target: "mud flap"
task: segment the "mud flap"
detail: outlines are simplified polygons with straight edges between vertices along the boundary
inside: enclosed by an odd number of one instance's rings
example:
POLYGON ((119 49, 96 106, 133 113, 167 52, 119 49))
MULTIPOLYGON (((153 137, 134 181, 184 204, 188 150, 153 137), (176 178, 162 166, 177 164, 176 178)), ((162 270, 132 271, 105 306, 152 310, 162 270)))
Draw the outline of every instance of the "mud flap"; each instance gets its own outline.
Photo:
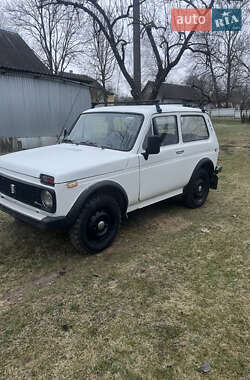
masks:
POLYGON ((214 172, 210 178, 210 188, 216 190, 218 186, 218 177, 214 172))

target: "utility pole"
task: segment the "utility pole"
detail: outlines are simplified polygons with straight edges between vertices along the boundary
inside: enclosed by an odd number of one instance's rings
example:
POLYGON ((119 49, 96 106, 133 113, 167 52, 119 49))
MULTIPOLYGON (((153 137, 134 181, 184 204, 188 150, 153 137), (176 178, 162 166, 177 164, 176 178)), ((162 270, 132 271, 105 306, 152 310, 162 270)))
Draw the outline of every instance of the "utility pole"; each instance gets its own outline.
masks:
POLYGON ((133 50, 134 72, 134 79, 136 86, 137 91, 138 93, 138 97, 142 96, 141 95, 141 51, 140 30, 140 0, 133 0, 133 50))

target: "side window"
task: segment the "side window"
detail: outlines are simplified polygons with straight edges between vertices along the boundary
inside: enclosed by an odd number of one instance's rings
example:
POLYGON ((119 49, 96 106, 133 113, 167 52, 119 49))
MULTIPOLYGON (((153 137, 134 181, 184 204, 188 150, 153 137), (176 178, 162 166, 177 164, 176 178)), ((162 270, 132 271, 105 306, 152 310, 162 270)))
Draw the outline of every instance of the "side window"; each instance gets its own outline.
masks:
POLYGON ((177 117, 175 116, 160 116, 153 119, 154 133, 155 135, 159 135, 161 139, 161 146, 176 144, 179 142, 178 128, 177 123, 177 117))
POLYGON ((200 140, 208 139, 209 137, 208 129, 204 118, 203 116, 195 115, 186 115, 181 117, 181 128, 182 132, 183 142, 188 142, 200 140))

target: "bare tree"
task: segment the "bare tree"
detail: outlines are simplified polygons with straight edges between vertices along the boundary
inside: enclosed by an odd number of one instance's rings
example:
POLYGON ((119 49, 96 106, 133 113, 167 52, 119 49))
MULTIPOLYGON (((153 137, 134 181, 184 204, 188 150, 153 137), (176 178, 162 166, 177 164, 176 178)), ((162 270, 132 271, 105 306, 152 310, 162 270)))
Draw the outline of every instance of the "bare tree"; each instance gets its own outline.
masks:
POLYGON ((224 101, 227 108, 234 91, 241 88, 248 76, 248 66, 244 62, 249 41, 249 37, 245 33, 226 31, 224 32, 209 34, 204 34, 199 37, 201 43, 205 44, 207 54, 199 53, 194 56, 195 63, 193 67, 194 76, 200 79, 206 77, 211 83, 213 87, 213 98, 218 107, 224 101))
POLYGON ((0 3, 0 28, 2 28, 6 27, 6 26, 8 23, 8 21, 5 14, 4 4, 2 3, 0 3))
POLYGON ((220 39, 221 45, 220 54, 217 58, 219 66, 220 65, 223 76, 223 83, 225 91, 225 99, 226 107, 228 107, 231 98, 234 90, 235 90, 241 86, 242 79, 242 74, 243 74, 241 61, 244 53, 244 47, 243 42, 245 38, 243 34, 239 32, 226 32, 220 35, 220 39))
POLYGON ((221 82, 223 75, 221 70, 221 66, 218 62, 218 57, 220 57, 220 44, 217 33, 207 33, 197 33, 195 37, 195 42, 200 45, 204 46, 204 52, 201 50, 196 52, 193 57, 194 64, 192 68, 192 75, 188 78, 188 82, 195 87, 208 98, 218 106, 220 106, 223 99, 222 100, 221 82))
POLYGON ((237 54, 236 59, 241 70, 241 78, 243 82, 244 85, 246 81, 249 83, 250 77, 250 35, 249 30, 245 31, 242 33, 242 37, 240 41, 239 48, 237 51, 237 54))
POLYGON ((209 75, 198 76, 197 73, 192 71, 190 75, 186 78, 185 83, 186 84, 196 89, 200 95, 201 103, 205 104, 208 103, 213 103, 215 102, 214 95, 214 90, 211 76, 209 75))
POLYGON ((0 15, 0 28, 3 28, 5 25, 5 20, 3 16, 4 15, 0 15))
POLYGON ((89 28, 89 43, 84 53, 84 54, 88 59, 87 63, 95 78, 102 85, 104 92, 104 101, 107 102, 108 94, 108 89, 111 85, 111 80, 113 76, 115 68, 115 60, 113 52, 108 42, 96 21, 92 20, 92 24, 89 28))
POLYGON ((145 1, 142 5, 142 35, 144 39, 147 38, 148 44, 148 48, 154 61, 154 65, 151 70, 154 72, 155 77, 153 82, 152 91, 148 99, 155 99, 157 96, 161 85, 166 79, 171 71, 180 63, 182 58, 186 52, 191 52, 193 53, 202 51, 205 55, 206 52, 202 44, 193 42, 193 38, 196 32, 195 31, 187 32, 173 32, 171 29, 169 15, 172 7, 179 6, 185 2, 188 7, 195 8, 200 6, 204 7, 205 5, 210 8, 214 2, 212 1, 208 2, 202 1, 184 0, 181 2, 175 1, 155 0, 149 3, 145 1))
POLYGON ((63 8, 57 5, 44 6, 42 0, 8 0, 6 8, 14 26, 22 33, 33 42, 34 49, 41 57, 52 73, 56 74, 65 71, 68 66, 77 56, 82 49, 82 43, 79 39, 79 32, 80 28, 78 16, 76 10, 63 8))
MULTIPOLYGON (((207 33, 197 33, 195 37, 195 42, 205 46, 205 55, 203 51, 197 51, 193 58, 194 60, 193 73, 195 78, 198 78, 200 83, 205 81, 205 77, 209 81, 211 81, 213 93, 212 97, 217 106, 220 106, 222 102, 225 102, 226 107, 228 107, 234 92, 244 87, 244 83, 249 74, 249 68, 248 64, 250 51, 249 46, 250 38, 248 29, 240 31, 230 31, 207 33)), ((221 0, 219 5, 223 8, 233 7, 226 2, 221 0)), ((248 3, 244 0, 240 5, 245 12, 248 8, 248 3)))
MULTIPOLYGON (((195 46, 193 46, 191 40, 194 32, 183 33, 171 32, 169 27, 168 12, 170 1, 166 0, 159 0, 149 1, 152 6, 148 7, 149 2, 141 0, 142 15, 141 20, 141 33, 146 36, 149 42, 150 49, 150 53, 154 58, 156 68, 155 73, 154 84, 150 95, 150 99, 155 99, 157 95, 161 85, 166 79, 171 70, 178 64, 186 51, 191 49, 195 52, 195 46)), ((123 75, 130 87, 132 96, 136 99, 141 99, 141 90, 137 85, 131 72, 131 66, 128 62, 126 54, 129 50, 129 46, 131 42, 127 37, 126 31, 133 25, 132 18, 133 5, 129 2, 125 0, 114 1, 112 8, 106 6, 106 2, 91 0, 86 1, 82 0, 77 1, 73 0, 43 0, 44 4, 55 4, 80 10, 84 12, 96 23, 108 42, 113 52, 116 61, 123 75), (125 33, 122 33, 123 29, 120 25, 126 23, 125 33)), ((194 7, 203 6, 212 7, 215 0, 182 0, 189 6, 194 7)))

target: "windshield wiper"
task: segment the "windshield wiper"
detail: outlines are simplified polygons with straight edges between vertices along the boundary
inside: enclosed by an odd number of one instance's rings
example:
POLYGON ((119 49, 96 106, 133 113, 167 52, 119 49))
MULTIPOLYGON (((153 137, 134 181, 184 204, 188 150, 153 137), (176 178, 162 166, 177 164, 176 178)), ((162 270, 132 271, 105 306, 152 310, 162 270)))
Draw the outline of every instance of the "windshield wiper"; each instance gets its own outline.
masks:
POLYGON ((64 139, 63 138, 62 143, 69 143, 77 145, 79 144, 69 139, 64 139))
POLYGON ((82 145, 86 145, 100 148, 104 149, 104 148, 96 143, 92 142, 88 140, 83 140, 85 141, 82 141, 78 144, 82 145))

